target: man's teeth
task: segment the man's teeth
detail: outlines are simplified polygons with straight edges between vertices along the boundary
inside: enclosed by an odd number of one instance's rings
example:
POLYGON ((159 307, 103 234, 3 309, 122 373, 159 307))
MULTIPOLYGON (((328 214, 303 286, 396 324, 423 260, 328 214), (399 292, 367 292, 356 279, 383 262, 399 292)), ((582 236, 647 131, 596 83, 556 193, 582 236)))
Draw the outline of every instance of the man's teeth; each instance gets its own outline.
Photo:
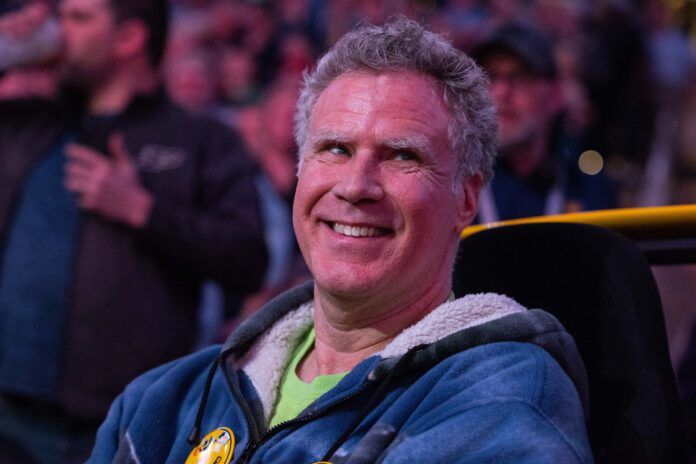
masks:
POLYGON ((337 223, 333 223, 332 229, 336 232, 347 236, 358 237, 373 237, 379 235, 379 229, 371 227, 356 227, 337 223))

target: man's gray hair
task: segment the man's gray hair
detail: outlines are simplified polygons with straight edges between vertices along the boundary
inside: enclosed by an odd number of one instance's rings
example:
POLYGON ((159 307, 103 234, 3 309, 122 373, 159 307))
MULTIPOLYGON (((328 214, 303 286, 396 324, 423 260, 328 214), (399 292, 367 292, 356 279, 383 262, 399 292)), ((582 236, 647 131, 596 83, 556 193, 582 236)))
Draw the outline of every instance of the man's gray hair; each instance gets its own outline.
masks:
POLYGON ((362 25, 342 37, 319 61, 314 71, 305 73, 303 87, 300 92, 295 120, 295 137, 301 157, 307 141, 313 108, 319 96, 334 79, 347 72, 365 72, 378 73, 403 70, 419 72, 434 78, 441 90, 441 95, 451 114, 451 120, 448 130, 451 149, 457 157, 457 179, 470 176, 480 171, 486 181, 490 179, 496 154, 496 138, 497 126, 495 110, 488 91, 489 84, 485 75, 472 59, 454 47, 440 35, 431 32, 412 20, 400 16, 391 19, 382 26, 362 25))

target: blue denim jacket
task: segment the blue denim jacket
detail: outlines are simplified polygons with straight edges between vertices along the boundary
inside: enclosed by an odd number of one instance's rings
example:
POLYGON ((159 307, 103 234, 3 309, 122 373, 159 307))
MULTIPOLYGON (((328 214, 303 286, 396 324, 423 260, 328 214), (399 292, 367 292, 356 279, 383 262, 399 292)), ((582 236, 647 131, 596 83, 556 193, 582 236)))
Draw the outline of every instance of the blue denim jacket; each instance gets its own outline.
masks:
POLYGON ((213 347, 160 367, 136 379, 115 402, 99 432, 90 463, 183 463, 202 437, 221 426, 231 429, 236 441, 231 462, 311 464, 323 460, 335 463, 479 463, 498 462, 523 463, 591 463, 592 457, 585 426, 586 383, 584 369, 572 339, 553 316, 539 310, 525 310, 508 298, 492 294, 472 295, 441 306, 415 326, 406 330, 383 351, 362 361, 338 385, 307 408, 295 419, 266 430, 275 392, 261 381, 274 378, 274 369, 285 364, 269 344, 293 346, 303 324, 311 323, 311 310, 307 317, 297 316, 312 298, 311 287, 306 285, 277 299, 236 331, 222 348, 213 347), (442 332, 435 342, 426 342, 436 331, 442 332))

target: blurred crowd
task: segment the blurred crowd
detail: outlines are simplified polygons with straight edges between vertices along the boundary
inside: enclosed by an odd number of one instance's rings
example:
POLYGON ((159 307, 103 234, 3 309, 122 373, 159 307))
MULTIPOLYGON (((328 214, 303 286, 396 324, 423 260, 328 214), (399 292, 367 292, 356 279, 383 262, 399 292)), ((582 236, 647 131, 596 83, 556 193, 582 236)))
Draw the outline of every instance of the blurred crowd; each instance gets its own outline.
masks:
POLYGON ((449 37, 459 47, 468 52, 503 24, 520 21, 547 35, 553 43, 563 97, 564 126, 578 139, 576 157, 589 150, 600 154, 608 175, 617 182, 620 206, 693 202, 696 198, 692 178, 696 172, 696 142, 692 136, 696 103, 696 85, 692 83, 694 57, 684 26, 685 12, 674 8, 675 3, 662 0, 629 1, 545 0, 432 0, 350 1, 290 0, 286 1, 202 0, 176 1, 175 16, 166 69, 167 86, 175 101, 194 110, 214 112, 239 131, 276 190, 287 200, 292 196, 294 164, 291 114, 301 72, 315 61, 324 49, 360 21, 379 22, 397 13, 418 19, 449 37))
MULTIPOLYGON (((295 158, 291 116, 301 74, 340 36, 361 21, 378 23, 397 13, 417 19, 449 37, 459 47, 467 52, 501 25, 512 21, 525 23, 546 35, 552 41, 563 95, 563 123, 568 131, 577 137, 577 156, 588 151, 599 153, 607 174, 617 183, 620 207, 692 202, 696 200, 696 138, 696 85, 693 76, 694 55, 689 39, 690 15, 689 2, 658 0, 363 0, 359 1, 285 0, 173 0, 173 18, 164 70, 167 88, 175 102, 195 111, 211 113, 235 128, 279 195, 289 202, 292 198, 295 158)), ((13 72, 0 80, 0 97, 31 93, 51 93, 55 87, 51 74, 33 69, 13 72)))

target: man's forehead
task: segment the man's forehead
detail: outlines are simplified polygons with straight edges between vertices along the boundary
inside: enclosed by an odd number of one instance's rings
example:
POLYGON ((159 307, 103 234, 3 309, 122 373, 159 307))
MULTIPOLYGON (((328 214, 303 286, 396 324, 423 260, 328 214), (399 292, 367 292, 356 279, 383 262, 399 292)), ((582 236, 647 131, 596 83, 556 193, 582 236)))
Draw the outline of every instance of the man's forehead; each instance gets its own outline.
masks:
POLYGON ((396 70, 381 72, 357 71, 346 72, 333 79, 325 89, 320 93, 312 110, 312 122, 326 119, 320 116, 330 115, 335 117, 337 113, 359 113, 369 108, 379 108, 381 113, 393 115, 390 110, 397 107, 404 118, 415 117, 432 118, 440 110, 449 118, 450 112, 442 96, 441 88, 432 76, 411 70, 396 70))
POLYGON ((310 125, 307 149, 317 149, 328 141, 350 145, 365 143, 394 150, 409 150, 419 152, 424 156, 442 151, 449 151, 449 127, 452 115, 436 87, 435 79, 427 75, 411 71, 398 71, 385 73, 345 73, 334 80, 324 91, 315 105, 310 125))
POLYGON ((362 81, 369 86, 380 80, 420 82, 427 83, 431 88, 433 92, 437 93, 440 88, 437 79, 431 75, 423 72, 405 68, 394 68, 396 69, 382 70, 357 69, 345 71, 334 78, 330 81, 325 89, 321 92, 320 96, 324 94, 328 88, 336 85, 337 83, 362 81))

